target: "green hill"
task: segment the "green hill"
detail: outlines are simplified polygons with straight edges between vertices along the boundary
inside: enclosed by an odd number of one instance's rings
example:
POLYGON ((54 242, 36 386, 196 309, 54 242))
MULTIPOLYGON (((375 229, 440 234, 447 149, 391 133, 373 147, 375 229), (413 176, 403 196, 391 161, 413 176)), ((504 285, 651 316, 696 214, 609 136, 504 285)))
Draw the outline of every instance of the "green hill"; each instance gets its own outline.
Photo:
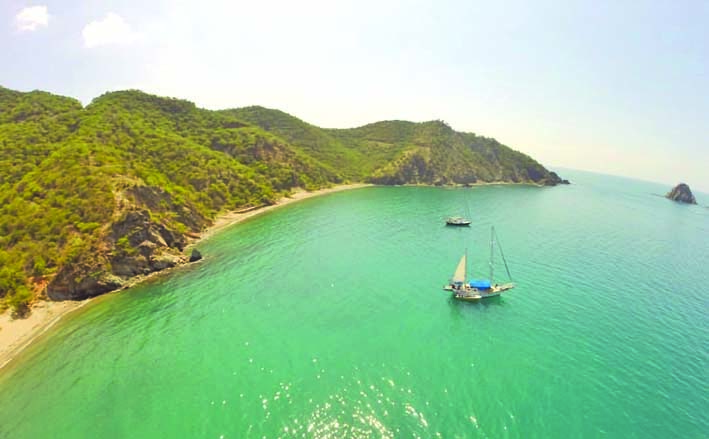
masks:
POLYGON ((85 298, 121 287, 132 277, 183 263, 187 240, 208 226, 219 212, 271 203, 296 186, 312 189, 348 181, 359 181, 386 184, 465 184, 480 181, 527 182, 551 186, 561 180, 530 158, 490 139, 455 131, 441 122, 416 123, 397 121, 381 122, 347 130, 321 129, 282 112, 258 107, 218 111, 203 110, 188 101, 154 96, 133 90, 103 94, 85 108, 76 100, 43 92, 20 93, 0 87, 0 298, 21 313, 34 295, 45 294, 56 300, 85 298))
POLYGON ((352 129, 322 129, 304 122, 279 110, 270 110, 260 106, 223 111, 262 128, 289 141, 293 146, 315 158, 326 165, 330 165, 345 179, 383 184, 469 184, 479 182, 511 182, 553 185, 563 182, 560 178, 529 157, 491 139, 468 133, 457 132, 441 121, 418 123, 403 121, 389 121, 379 122, 352 129))

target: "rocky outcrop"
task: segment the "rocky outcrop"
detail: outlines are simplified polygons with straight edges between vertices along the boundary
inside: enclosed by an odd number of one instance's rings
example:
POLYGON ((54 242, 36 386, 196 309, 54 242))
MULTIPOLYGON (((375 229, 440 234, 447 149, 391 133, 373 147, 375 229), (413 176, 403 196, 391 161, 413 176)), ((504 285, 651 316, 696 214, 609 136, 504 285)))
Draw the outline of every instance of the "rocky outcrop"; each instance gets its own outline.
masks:
POLYGON ((550 177, 547 179, 547 183, 546 185, 550 186, 554 186, 560 184, 566 184, 566 185, 570 184, 569 180, 560 178, 557 173, 552 171, 549 172, 550 177))
POLYGON ((679 202, 683 203, 692 204, 697 204, 696 200, 690 189, 688 185, 684 183, 681 183, 676 186, 669 192, 666 194, 666 198, 679 202))
POLYGON ((175 248, 182 250, 186 244, 186 238, 181 234, 168 229, 163 225, 152 221, 149 210, 140 210, 138 211, 130 211, 125 214, 123 219, 113 224, 110 237, 117 244, 124 240, 133 248, 138 248, 146 241, 154 244, 160 247, 166 247, 175 248))
POLYGON ((204 216, 200 215, 198 209, 188 202, 184 201, 185 205, 176 203, 172 195, 160 188, 155 186, 134 185, 125 189, 125 198, 129 200, 132 206, 141 206, 153 212, 169 212, 175 215, 175 219, 191 230, 200 230, 210 222, 204 216))
POLYGON ((201 253, 196 249, 193 249, 189 259, 189 262, 195 262, 200 260, 203 258, 201 253))
POLYGON ((569 184, 569 181, 561 178, 554 172, 549 171, 537 163, 520 154, 518 158, 506 161, 495 158, 486 161, 464 146, 456 150, 455 141, 450 145, 430 148, 420 147, 406 151, 395 160, 376 170, 366 181, 370 183, 384 185, 432 185, 436 186, 455 185, 469 186, 480 183, 522 183, 546 186, 555 186, 561 184, 569 184), (457 155, 456 159, 451 159, 448 154, 457 155))
POLYGON ((112 245, 109 249, 96 249, 65 265, 57 274, 47 287, 47 296, 53 300, 81 300, 122 288, 133 277, 159 271, 185 263, 187 259, 182 253, 186 243, 185 236, 154 221, 147 210, 127 211, 122 218, 111 226, 106 242, 112 245))
POLYGON ((88 266, 84 263, 64 266, 50 283, 47 288, 47 296, 52 300, 81 300, 103 294, 120 288, 124 286, 125 280, 113 274, 104 272, 87 272, 88 266))

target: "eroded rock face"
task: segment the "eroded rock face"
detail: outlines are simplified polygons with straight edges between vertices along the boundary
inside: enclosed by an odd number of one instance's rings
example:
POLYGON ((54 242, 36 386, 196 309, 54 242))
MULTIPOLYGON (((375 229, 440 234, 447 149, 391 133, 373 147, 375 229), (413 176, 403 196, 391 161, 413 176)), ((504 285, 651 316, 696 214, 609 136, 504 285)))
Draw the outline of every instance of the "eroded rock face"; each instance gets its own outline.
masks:
POLYGON ((112 226, 111 237, 115 245, 111 258, 112 273, 122 277, 131 277, 137 275, 145 274, 173 267, 185 261, 185 257, 180 254, 186 244, 186 240, 184 236, 168 229, 161 224, 153 222, 148 211, 133 211, 126 213, 123 219, 112 226))
POLYGON ((156 223, 151 221, 150 213, 146 210, 140 211, 131 211, 126 213, 123 219, 113 224, 112 228, 111 237, 114 242, 118 242, 122 238, 126 237, 131 247, 136 248, 146 241, 156 244, 160 248, 165 246, 182 250, 186 244, 186 239, 182 234, 171 231, 161 224, 156 223))
POLYGON ((683 203, 692 204, 697 204, 696 200, 690 189, 688 185, 684 183, 681 183, 676 186, 669 192, 666 194, 666 198, 679 202, 683 203))
POLYGON ((64 300, 81 300, 103 294, 120 288, 124 286, 125 281, 119 277, 109 273, 101 272, 87 275, 85 271, 86 267, 82 264, 77 266, 67 266, 58 273, 47 288, 47 294, 50 299, 59 301, 64 300))
POLYGON ((130 278, 140 275, 144 275, 176 266, 186 262, 186 257, 181 253, 186 244, 186 238, 180 233, 170 230, 161 224, 152 221, 149 211, 128 211, 122 219, 112 225, 107 241, 113 246, 102 250, 97 249, 63 267, 47 287, 47 296, 53 300, 81 300, 115 290, 123 287, 130 278))
POLYGON ((137 206, 143 206, 154 212, 160 212, 165 210, 165 206, 169 206, 169 210, 175 214, 177 220, 186 226, 191 230, 199 230, 204 226, 208 224, 208 220, 204 217, 197 213, 197 209, 190 205, 180 206, 175 203, 171 195, 160 188, 155 186, 134 186, 125 190, 125 197, 132 201, 132 205, 137 206))

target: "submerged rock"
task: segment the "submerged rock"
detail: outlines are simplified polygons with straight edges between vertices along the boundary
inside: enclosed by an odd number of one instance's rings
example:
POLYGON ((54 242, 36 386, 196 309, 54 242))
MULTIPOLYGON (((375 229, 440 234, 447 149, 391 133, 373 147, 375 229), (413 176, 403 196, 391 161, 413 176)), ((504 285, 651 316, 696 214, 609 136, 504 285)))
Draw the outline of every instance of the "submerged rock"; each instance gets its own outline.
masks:
POLYGON ((697 204, 696 200, 690 189, 688 185, 684 183, 681 183, 676 186, 669 192, 666 194, 666 198, 679 202, 683 203, 692 204, 697 204))
POLYGON ((193 249, 189 259, 189 262, 195 262, 200 260, 203 258, 201 254, 197 249, 193 249))

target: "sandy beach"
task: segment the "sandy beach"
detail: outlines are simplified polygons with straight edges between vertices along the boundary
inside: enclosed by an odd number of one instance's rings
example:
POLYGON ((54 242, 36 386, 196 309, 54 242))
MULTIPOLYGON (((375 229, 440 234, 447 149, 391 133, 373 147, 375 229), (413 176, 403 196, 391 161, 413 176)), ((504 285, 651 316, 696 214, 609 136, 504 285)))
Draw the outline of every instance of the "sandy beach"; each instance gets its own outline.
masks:
POLYGON ((200 239, 196 241, 193 245, 232 225, 240 222, 252 217, 295 202, 314 197, 336 192, 372 186, 374 186, 370 184, 357 183, 353 184, 339 185, 332 187, 309 192, 301 189, 295 190, 290 196, 282 198, 274 204, 247 211, 234 211, 223 214, 217 217, 212 225, 206 231, 201 234, 200 239))
POLYGON ((63 316, 85 305, 89 300, 80 302, 67 301, 63 302, 40 301, 33 305, 31 314, 27 318, 19 319, 12 319, 10 310, 0 314, 0 369, 8 363, 21 351, 60 320, 63 316))
MULTIPOLYGON (((90 302, 92 298, 79 302, 67 301, 61 302, 39 301, 32 305, 30 315, 23 319, 12 319, 10 309, 0 315, 0 370, 6 365, 24 349, 58 322, 66 315, 90 302)), ((295 190, 290 196, 282 198, 275 204, 247 210, 228 212, 217 217, 212 225, 203 232, 198 239, 191 244, 192 246, 226 228, 252 217, 295 202, 318 196, 341 191, 371 186, 367 184, 346 184, 309 192, 301 189, 295 190)), ((131 283, 131 287, 155 275, 159 275, 168 270, 141 277, 131 283)))

